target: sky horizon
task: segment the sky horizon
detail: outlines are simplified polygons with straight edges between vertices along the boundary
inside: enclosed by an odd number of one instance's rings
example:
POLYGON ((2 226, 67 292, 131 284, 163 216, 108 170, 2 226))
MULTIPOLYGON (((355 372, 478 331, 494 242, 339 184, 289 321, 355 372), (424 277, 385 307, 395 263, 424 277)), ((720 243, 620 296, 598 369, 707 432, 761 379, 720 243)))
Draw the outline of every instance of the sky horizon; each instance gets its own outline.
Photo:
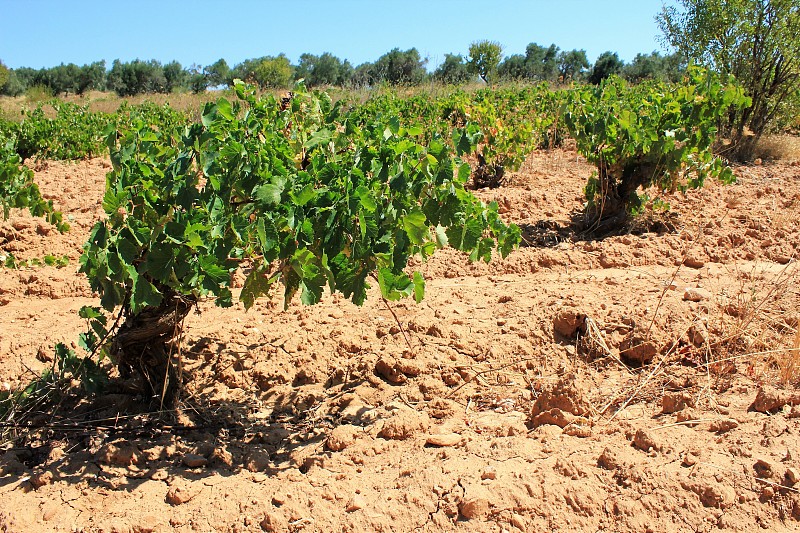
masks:
POLYGON ((444 0, 407 0, 400 5, 388 2, 359 0, 282 2, 249 0, 232 1, 198 0, 194 2, 141 0, 133 7, 92 0, 73 3, 51 0, 0 0, 0 8, 8 21, 33 19, 34 24, 5 24, 0 36, 0 59, 8 68, 48 68, 64 63, 86 64, 105 59, 109 69, 113 60, 155 59, 163 63, 177 59, 185 69, 194 64, 206 66, 223 57, 231 66, 250 58, 283 53, 296 65, 301 54, 329 52, 356 65, 374 60, 394 48, 417 48, 430 70, 442 62, 447 52, 466 56, 470 42, 486 39, 501 43, 504 55, 523 54, 531 41, 544 46, 555 44, 563 50, 584 49, 591 63, 604 51, 616 52, 628 64, 638 53, 667 52, 657 38, 660 34, 655 18, 664 4, 671 5, 673 0, 616 0, 607 3, 594 0, 527 0, 484 2, 444 0))

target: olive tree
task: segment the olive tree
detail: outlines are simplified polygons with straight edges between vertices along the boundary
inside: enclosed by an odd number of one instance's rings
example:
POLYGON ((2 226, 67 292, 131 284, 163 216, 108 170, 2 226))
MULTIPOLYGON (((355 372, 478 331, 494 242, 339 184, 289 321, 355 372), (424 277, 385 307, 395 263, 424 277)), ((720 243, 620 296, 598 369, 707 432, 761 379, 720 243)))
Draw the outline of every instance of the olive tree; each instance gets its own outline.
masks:
POLYGON ((597 85, 613 74, 618 74, 624 69, 624 62, 621 60, 616 52, 607 51, 600 55, 594 64, 588 78, 589 83, 597 85))
POLYGON ((434 72, 433 77, 438 81, 449 84, 460 84, 470 80, 470 73, 466 64, 462 56, 449 53, 445 55, 445 60, 434 72))
POLYGON ((0 60, 0 88, 2 88, 6 83, 10 77, 10 71, 0 60))
POLYGON ((585 75, 587 70, 590 66, 585 50, 579 50, 575 49, 570 51, 563 51, 558 54, 557 59, 559 73, 562 81, 566 83, 573 81, 581 81, 585 75))
POLYGON ((502 55, 502 47, 499 43, 486 40, 473 42, 469 48, 469 59, 467 65, 470 72, 474 74, 478 74, 483 81, 487 83, 496 71, 502 55))
POLYGON ((657 17, 665 42, 674 47, 689 60, 709 67, 725 75, 736 76, 752 99, 752 106, 742 110, 731 110, 723 124, 737 149, 739 157, 746 159, 750 157, 756 143, 776 120, 784 105, 800 88, 800 3, 796 0, 678 0, 677 6, 665 6, 657 17), (753 136, 746 136, 747 130, 752 132, 753 136))

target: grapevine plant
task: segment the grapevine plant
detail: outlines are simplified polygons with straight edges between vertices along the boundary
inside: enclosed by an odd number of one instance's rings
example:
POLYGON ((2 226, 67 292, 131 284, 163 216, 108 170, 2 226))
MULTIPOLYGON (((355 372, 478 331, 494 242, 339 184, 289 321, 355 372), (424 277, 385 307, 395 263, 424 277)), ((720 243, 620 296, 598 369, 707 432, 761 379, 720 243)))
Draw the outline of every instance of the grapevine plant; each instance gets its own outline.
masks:
POLYGON ((181 130, 188 124, 188 114, 175 110, 166 105, 160 106, 147 102, 133 106, 124 101, 115 113, 91 112, 88 105, 83 106, 54 99, 44 104, 39 104, 34 110, 22 109, 20 122, 0 119, 0 136, 14 139, 14 149, 22 159, 35 158, 39 160, 75 160, 96 157, 106 151, 103 132, 108 127, 115 124, 126 125, 139 118, 162 130, 181 130))
POLYGON ((52 201, 43 198, 38 187, 34 181, 34 172, 23 164, 22 159, 15 150, 15 141, 13 137, 6 138, 0 134, 0 207, 3 219, 7 219, 12 208, 27 208, 33 216, 41 216, 56 227, 59 231, 63 232, 69 230, 69 225, 63 221, 62 214, 54 209, 52 201))
MULTIPOLYGON (((378 94, 362 104, 354 106, 352 113, 353 119, 370 120, 377 116, 396 116, 412 130, 422 132, 425 142, 436 134, 448 139, 455 128, 468 133, 471 146, 470 155, 475 158, 472 170, 472 182, 475 188, 496 188, 504 183, 507 171, 517 171, 532 149, 547 144, 546 132, 553 124, 555 97, 545 83, 536 86, 519 89, 484 89, 470 93, 460 90, 441 96, 427 94, 408 97, 402 97, 392 92, 378 94)), ((467 140, 459 135, 456 140, 467 140)))
POLYGON ((707 177, 715 177, 726 183, 734 181, 732 170, 713 154, 711 148, 716 139, 718 121, 731 109, 749 105, 749 100, 739 85, 723 83, 718 75, 697 67, 689 67, 684 83, 673 85, 651 82, 632 87, 614 75, 595 88, 587 87, 570 90, 564 99, 563 114, 570 133, 576 140, 578 150, 598 169, 586 186, 587 216, 590 225, 619 228, 629 214, 641 211, 648 197, 638 195, 638 189, 654 186, 659 190, 672 191, 701 187, 707 177))
POLYGON ((282 106, 270 95, 258 97, 249 85, 235 83, 236 102, 222 98, 205 106, 201 121, 178 133, 156 129, 143 121, 107 132, 113 170, 108 174, 103 206, 108 217, 94 225, 80 264, 107 312, 121 309, 117 326, 106 329, 106 320, 99 310, 84 310, 93 330, 81 342, 90 351, 111 354, 124 374, 133 372, 146 378, 145 386, 155 394, 166 377, 174 387, 169 347, 186 314, 201 298, 213 298, 218 306, 232 306, 231 273, 244 261, 250 268, 239 297, 247 309, 280 284, 286 306, 298 292, 304 305, 319 303, 325 289, 343 294, 359 305, 364 302, 371 282, 376 282, 384 299, 423 298, 425 283, 421 274, 406 271, 410 256, 427 257, 446 244, 469 254, 471 259, 489 260, 495 250, 505 257, 520 241, 519 228, 502 223, 495 203, 485 205, 464 189, 471 169, 459 156, 474 149, 469 132, 455 129, 450 140, 436 133, 424 142, 419 128, 405 128, 396 117, 381 116, 372 121, 352 120, 345 109, 320 92, 309 93, 299 85, 293 98, 282 106))
POLYGON ((475 152, 478 162, 473 174, 475 187, 498 187, 505 182, 506 172, 518 170, 532 150, 545 143, 545 133, 554 121, 552 115, 546 112, 552 96, 546 84, 519 90, 481 90, 476 93, 471 103, 464 108, 464 115, 476 123, 484 134, 479 147, 475 152))

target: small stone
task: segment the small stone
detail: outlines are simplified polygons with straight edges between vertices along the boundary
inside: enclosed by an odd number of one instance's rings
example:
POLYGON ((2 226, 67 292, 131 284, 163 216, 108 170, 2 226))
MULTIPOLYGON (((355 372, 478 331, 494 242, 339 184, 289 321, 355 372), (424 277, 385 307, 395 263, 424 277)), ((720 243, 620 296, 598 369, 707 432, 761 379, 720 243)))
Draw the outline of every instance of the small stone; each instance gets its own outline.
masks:
POLYGON ((50 350, 43 346, 40 346, 38 350, 36 355, 36 359, 42 362, 51 362, 53 359, 53 355, 50 350))
POLYGON ((687 335, 691 343, 696 347, 701 347, 706 345, 709 341, 709 336, 708 331, 705 325, 699 323, 695 323, 688 329, 687 335))
POLYGON ((415 361, 402 359, 402 360, 397 361, 397 369, 401 371, 404 374, 409 377, 414 377, 418 376, 423 373, 424 369, 420 364, 415 361))
POLYGON ((684 456, 682 461, 682 465, 686 467, 690 467, 695 465, 698 463, 698 459, 695 455, 690 452, 687 452, 684 456))
POLYGON ((233 457, 231 453, 223 446, 218 446, 214 448, 209 457, 209 462, 214 465, 221 465, 229 468, 233 466, 233 457))
POLYGON ((47 459, 47 463, 53 463, 61 460, 66 454, 66 453, 63 447, 57 447, 52 448, 48 454, 47 459))
POLYGON ((169 472, 165 469, 155 469, 150 476, 150 479, 157 481, 166 481, 169 477, 169 472))
POLYGON ((444 383, 448 386, 452 387, 460 385, 463 381, 463 379, 459 373, 455 369, 451 368, 446 368, 441 371, 441 378, 444 383))
POLYGON ((444 434, 429 435, 426 440, 426 444, 428 445, 440 447, 450 447, 458 445, 462 442, 462 436, 458 434, 454 433, 444 434))
POLYGON ((167 503, 174 506, 181 505, 191 500, 195 494, 191 494, 187 487, 179 486, 172 486, 167 492, 165 499, 167 503))
POLYGON ((287 500, 287 498, 285 494, 277 493, 275 494, 274 494, 271 500, 271 503, 276 506, 281 506, 285 504, 287 500))
POLYGON ((599 457, 597 461, 597 465, 601 468, 608 470, 615 470, 621 466, 621 462, 612 448, 606 447, 603 451, 599 457))
POLYGON ((521 531, 527 531, 529 530, 526 518, 518 514, 512 514, 509 520, 509 522, 512 526, 521 531))
POLYGON ((138 449, 135 445, 125 444, 127 445, 117 446, 113 444, 106 444, 96 453, 96 459, 101 462, 108 464, 120 466, 128 466, 139 462, 140 458, 140 453, 138 449))
POLYGON ((575 309, 567 308, 559 311, 553 321, 553 329, 555 333, 565 338, 573 338, 585 322, 586 315, 575 309))
POLYGON ((760 498, 761 501, 764 502, 771 500, 775 495, 775 490, 773 486, 767 484, 762 490, 760 498))
POLYGON ((481 475, 481 479, 484 480, 495 480, 497 476, 497 474, 496 469, 492 466, 487 466, 484 470, 481 475))
POLYGON ((433 398, 428 405, 428 413, 432 418, 441 419, 449 418, 454 414, 456 406, 453 401, 441 398, 433 398))
POLYGON ((728 486, 709 483, 701 484, 700 499, 704 506, 709 507, 713 507, 723 509, 730 507, 734 502, 736 498, 736 493, 733 488, 728 486))
POLYGON ((704 289, 700 288, 694 288, 688 287, 684 289, 683 299, 684 301, 699 302, 710 299, 714 296, 710 292, 704 289))
POLYGON ((477 519, 485 517, 489 512, 490 507, 487 499, 479 497, 463 500, 459 505, 459 511, 462 516, 467 519, 477 519))
POLYGON ((592 428, 587 424, 581 423, 587 419, 580 418, 575 421, 568 424, 563 428, 563 434, 579 438, 586 438, 591 437, 592 433, 592 428))
POLYGON ((800 470, 793 467, 788 467, 785 473, 785 477, 788 482, 792 485, 797 484, 800 479, 800 470))
MULTIPOLYGON (((574 416, 563 424, 556 424, 563 428, 568 423, 573 421, 576 416, 588 416, 592 411, 592 407, 586 398, 586 394, 577 375, 573 373, 567 373, 550 387, 544 389, 532 406, 531 415, 532 421, 538 415, 555 409, 574 416)), ((541 425, 534 422, 534 426, 541 425)))
POLYGON ((208 459, 202 455, 192 454, 185 454, 182 460, 183 464, 189 468, 197 468, 206 466, 208 463, 208 459))
POLYGON ((557 408, 553 408, 549 410, 540 412, 531 418, 531 423, 535 428, 543 425, 555 425, 559 427, 564 428, 572 424, 580 418, 577 416, 557 408))
POLYGON ((727 432, 738 427, 739 423, 736 419, 732 418, 721 419, 712 421, 709 427, 709 431, 719 433, 727 432))
POLYGON ((356 494, 348 501, 346 508, 346 512, 351 513, 362 509, 365 507, 366 503, 362 495, 356 494))
POLYGON ((638 366, 649 364, 658 353, 658 348, 655 343, 642 337, 637 334, 632 334, 624 339, 620 346, 620 356, 623 361, 631 365, 638 366))

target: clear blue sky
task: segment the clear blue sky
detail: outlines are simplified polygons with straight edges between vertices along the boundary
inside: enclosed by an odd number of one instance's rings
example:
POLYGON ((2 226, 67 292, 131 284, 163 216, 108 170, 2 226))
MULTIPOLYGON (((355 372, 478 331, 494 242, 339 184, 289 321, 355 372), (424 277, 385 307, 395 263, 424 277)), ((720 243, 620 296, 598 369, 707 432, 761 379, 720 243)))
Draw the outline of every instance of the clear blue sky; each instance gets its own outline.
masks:
POLYGON ((466 55, 469 43, 486 38, 502 43, 505 55, 524 52, 527 43, 555 44, 564 49, 585 49, 591 62, 603 51, 615 51, 627 63, 639 52, 663 51, 656 37, 660 34, 654 18, 666 0, 504 0, 494 1, 410 0, 388 1, 377 0, 217 1, 139 0, 127 1, 103 0, 0 0, 0 60, 13 69, 22 66, 38 68, 73 62, 80 65, 105 58, 109 67, 112 60, 156 59, 162 62, 177 60, 185 67, 194 64, 206 65, 224 57, 231 66, 248 58, 285 53, 294 64, 303 51, 318 54, 328 51, 356 65, 373 60, 396 46, 402 49, 416 47, 429 61, 429 69, 442 61, 446 52, 466 55))

